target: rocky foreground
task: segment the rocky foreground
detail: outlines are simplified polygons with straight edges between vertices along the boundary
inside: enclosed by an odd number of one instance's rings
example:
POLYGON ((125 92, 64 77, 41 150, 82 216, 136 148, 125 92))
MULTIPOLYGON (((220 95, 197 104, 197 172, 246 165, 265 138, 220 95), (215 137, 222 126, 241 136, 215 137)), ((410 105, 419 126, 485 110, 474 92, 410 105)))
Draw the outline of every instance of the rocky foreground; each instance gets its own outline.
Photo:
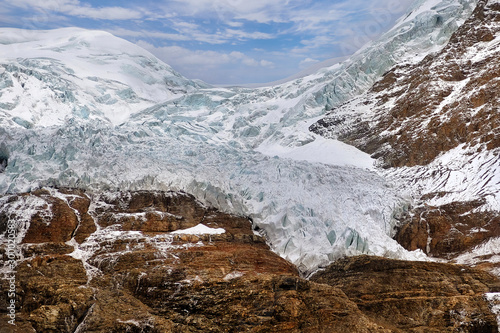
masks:
MULTIPOLYGON (((78 190, 44 188, 35 192, 0 197, 0 232, 6 236, 9 222, 16 221, 18 259, 15 276, 16 325, 12 326, 6 313, 10 295, 4 292, 0 297, 0 332, 498 332, 498 325, 485 294, 500 291, 500 282, 497 277, 483 271, 463 266, 423 262, 406 262, 366 256, 344 259, 317 273, 308 280, 300 276, 295 267, 269 250, 264 239, 252 230, 251 221, 206 207, 186 193, 162 192, 138 192, 91 194, 78 190)), ((4 265, 8 263, 7 242, 2 247, 4 265)), ((10 281, 3 279, 2 290, 8 290, 10 281)), ((5 266, 2 273, 8 274, 9 267, 5 266)))

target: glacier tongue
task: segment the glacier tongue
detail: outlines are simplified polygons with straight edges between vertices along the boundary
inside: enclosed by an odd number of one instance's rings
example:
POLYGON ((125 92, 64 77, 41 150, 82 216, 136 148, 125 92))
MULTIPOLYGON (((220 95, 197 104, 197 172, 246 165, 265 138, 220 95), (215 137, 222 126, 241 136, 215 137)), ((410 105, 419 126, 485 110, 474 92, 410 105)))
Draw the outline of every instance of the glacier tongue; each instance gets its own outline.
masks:
POLYGON ((13 29, 0 29, 0 50, 9 57, 0 58, 0 153, 5 157, 6 167, 0 174, 0 193, 26 191, 38 186, 65 186, 85 188, 91 191, 152 189, 185 190, 204 202, 230 212, 251 216, 257 229, 265 233, 274 250, 297 265, 305 273, 345 255, 366 253, 396 258, 423 259, 424 254, 406 252, 391 238, 399 213, 405 211, 406 201, 376 171, 369 156, 353 148, 318 137, 306 129, 328 109, 369 88, 375 80, 397 62, 412 62, 444 44, 454 30, 472 11, 474 0, 442 1, 417 2, 412 12, 379 40, 366 46, 347 61, 322 70, 315 74, 277 86, 257 89, 233 88, 214 88, 199 82, 185 79, 150 54, 134 45, 105 33, 73 29, 38 32, 26 32, 13 29), (420 52, 415 59, 412 52, 420 52))
POLYGON ((392 257, 405 257, 406 253, 390 238, 394 225, 394 209, 404 209, 404 203, 375 171, 353 167, 330 165, 270 157, 254 152, 241 150, 225 144, 217 145, 180 136, 158 135, 154 128, 140 129, 127 125, 112 129, 103 124, 68 124, 64 128, 52 127, 11 131, 7 143, 11 150, 7 172, 1 176, 0 188, 4 191, 30 190, 30 186, 65 186, 87 188, 95 191, 123 189, 169 189, 182 190, 194 194, 199 200, 225 210, 250 216, 258 227, 267 235, 274 250, 298 265, 303 272, 310 271, 345 254, 370 253, 392 257))

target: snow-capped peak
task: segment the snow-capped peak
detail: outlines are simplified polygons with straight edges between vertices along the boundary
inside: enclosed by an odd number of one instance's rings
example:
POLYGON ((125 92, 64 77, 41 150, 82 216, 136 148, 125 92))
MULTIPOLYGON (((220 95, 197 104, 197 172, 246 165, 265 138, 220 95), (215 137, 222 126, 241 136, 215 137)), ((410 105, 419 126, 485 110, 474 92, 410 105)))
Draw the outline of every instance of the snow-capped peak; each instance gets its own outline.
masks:
POLYGON ((42 31, 11 29, 0 29, 0 65, 3 69, 2 78, 4 88, 2 99, 3 108, 17 123, 26 126, 41 126, 60 125, 68 118, 99 119, 109 121, 115 125, 122 123, 132 114, 160 102, 174 98, 200 87, 199 83, 186 79, 148 52, 134 44, 114 36, 106 32, 71 28, 42 31))

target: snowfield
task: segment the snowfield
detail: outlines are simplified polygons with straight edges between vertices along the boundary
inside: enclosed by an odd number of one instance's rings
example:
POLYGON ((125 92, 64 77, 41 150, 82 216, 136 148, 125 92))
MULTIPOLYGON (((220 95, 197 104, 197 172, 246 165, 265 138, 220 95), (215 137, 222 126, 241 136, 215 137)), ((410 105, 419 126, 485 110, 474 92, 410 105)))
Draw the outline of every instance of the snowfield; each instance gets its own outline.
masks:
POLYGON ((410 199, 381 176, 368 155, 334 140, 327 140, 307 131, 309 126, 331 108, 367 90, 379 77, 396 63, 415 61, 444 45, 451 34, 472 11, 475 1, 418 1, 410 13, 380 39, 366 46, 344 63, 320 70, 315 74, 276 86, 253 89, 243 88, 215 88, 203 83, 184 78, 149 53, 130 43, 106 33, 72 28, 49 31, 0 30, 0 157, 8 162, 0 177, 0 194, 27 191, 40 186, 71 186, 96 191, 133 190, 183 190, 194 195, 201 201, 226 211, 251 217, 256 228, 266 235, 272 249, 298 266, 303 273, 310 272, 342 256, 365 253, 394 258, 426 260, 421 252, 407 252, 392 239, 398 214, 404 212, 410 199))

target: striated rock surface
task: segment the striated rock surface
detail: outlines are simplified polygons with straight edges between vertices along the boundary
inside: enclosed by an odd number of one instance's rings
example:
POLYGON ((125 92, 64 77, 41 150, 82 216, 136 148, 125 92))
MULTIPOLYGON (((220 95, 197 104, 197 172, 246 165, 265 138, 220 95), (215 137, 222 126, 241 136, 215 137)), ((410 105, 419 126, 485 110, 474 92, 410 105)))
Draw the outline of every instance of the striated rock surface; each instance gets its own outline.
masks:
POLYGON ((486 272, 456 265, 425 262, 412 262, 386 259, 377 257, 360 256, 340 260, 314 275, 310 280, 327 284, 342 289, 350 299, 358 305, 359 309, 375 322, 390 328, 394 332, 498 332, 495 316, 490 311, 490 304, 485 298, 485 293, 498 291, 500 287, 499 280, 486 272))
POLYGON ((389 72, 371 88, 370 92, 332 111, 329 116, 312 126, 313 131, 329 136, 335 136, 358 147, 380 159, 381 165, 385 167, 409 167, 428 164, 441 154, 462 145, 462 149, 478 146, 481 150, 492 150, 500 147, 500 119, 498 115, 499 97, 495 92, 499 89, 500 17, 500 4, 495 0, 480 0, 471 17, 452 35, 448 44, 436 54, 430 54, 415 65, 394 66, 389 72), (345 117, 344 113, 347 109, 370 110, 369 117, 345 117))
POLYGON ((396 240, 406 248, 411 250, 422 249, 429 255, 451 259, 462 253, 466 252, 485 241, 500 236, 500 217, 496 212, 488 211, 481 211, 470 213, 482 205, 483 201, 469 201, 467 202, 455 202, 436 207, 432 206, 422 206, 414 208, 410 213, 402 218, 403 224, 399 229, 395 237, 396 240))
MULTIPOLYGON (((485 293, 499 291, 498 279, 486 273, 463 267, 428 263, 410 263, 370 257, 355 258, 340 262, 317 274, 309 281, 300 276, 294 266, 270 251, 263 238, 255 234, 249 219, 230 215, 202 205, 191 196, 181 192, 133 192, 90 194, 77 190, 44 188, 30 193, 0 197, 1 226, 4 240, 8 221, 16 223, 18 255, 15 277, 16 293, 16 327, 8 325, 6 311, 9 300, 4 292, 0 297, 0 332, 329 332, 402 332, 406 328, 446 332, 454 328, 461 332, 497 332, 495 319, 483 297, 485 293), (394 309, 399 311, 397 316, 391 316, 394 309)), ((2 273, 8 274, 6 244, 2 241, 2 273)), ((2 290, 8 290, 8 280, 2 280, 2 290)))

